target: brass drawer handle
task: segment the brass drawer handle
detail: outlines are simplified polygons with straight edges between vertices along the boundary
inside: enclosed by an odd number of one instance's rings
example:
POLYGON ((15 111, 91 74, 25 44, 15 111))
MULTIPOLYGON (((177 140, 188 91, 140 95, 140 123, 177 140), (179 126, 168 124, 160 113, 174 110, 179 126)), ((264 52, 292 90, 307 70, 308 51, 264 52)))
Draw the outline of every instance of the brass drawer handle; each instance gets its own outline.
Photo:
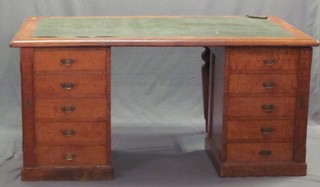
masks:
POLYGON ((75 110, 75 106, 65 106, 61 107, 61 109, 63 112, 68 114, 74 112, 75 110))
POLYGON ((76 154, 72 153, 65 153, 63 156, 64 160, 69 161, 71 161, 75 159, 76 158, 76 154))
POLYGON ((71 137, 75 135, 76 134, 75 130, 69 129, 65 130, 62 131, 63 136, 67 137, 71 137))
POLYGON ((276 59, 264 59, 263 62, 265 65, 270 65, 270 66, 275 64, 276 63, 276 59))
POLYGON ((265 89, 272 89, 276 86, 275 82, 263 82, 263 84, 262 84, 265 89))
POLYGON ((76 84, 71 82, 64 82, 66 83, 61 83, 60 86, 65 90, 70 90, 74 88, 76 84))
POLYGON ((275 108, 276 107, 272 104, 265 104, 261 106, 262 110, 266 112, 272 112, 275 108))
POLYGON ((62 65, 69 66, 75 63, 77 61, 75 59, 67 58, 63 58, 65 59, 61 59, 60 61, 62 65))
POLYGON ((259 155, 264 156, 269 156, 273 153, 272 152, 271 150, 261 150, 260 152, 259 150, 259 155))
POLYGON ((260 129, 261 133, 267 135, 267 134, 271 134, 274 130, 274 128, 268 127, 264 127, 260 129))

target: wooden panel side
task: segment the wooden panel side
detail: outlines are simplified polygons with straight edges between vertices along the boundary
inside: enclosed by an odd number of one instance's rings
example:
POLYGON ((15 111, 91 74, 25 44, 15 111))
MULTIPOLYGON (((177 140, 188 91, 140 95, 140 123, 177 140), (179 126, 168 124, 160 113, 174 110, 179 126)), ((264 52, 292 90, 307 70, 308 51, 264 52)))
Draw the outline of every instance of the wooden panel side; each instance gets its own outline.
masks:
POLYGON ((224 113, 224 91, 225 79, 224 70, 225 62, 224 64, 225 58, 225 48, 215 48, 214 47, 213 52, 215 56, 215 65, 211 65, 212 67, 212 72, 214 77, 211 77, 211 80, 210 80, 212 88, 211 93, 213 97, 212 98, 212 106, 211 111, 212 117, 211 115, 212 137, 213 141, 220 151, 222 151, 223 147, 223 139, 224 135, 223 134, 224 113))
POLYGON ((206 149, 207 153, 213 164, 216 168, 219 173, 220 167, 225 158, 224 153, 225 149, 224 144, 224 133, 223 122, 224 115, 223 117, 224 95, 224 84, 225 86, 224 77, 224 72, 225 48, 221 47, 222 48, 210 48, 211 53, 210 68, 209 88, 208 111, 208 133, 205 144, 206 149))
POLYGON ((107 159, 106 163, 109 164, 111 164, 111 47, 107 47, 106 50, 106 91, 106 126, 107 124, 106 131, 106 151, 107 159))
POLYGON ((300 48, 299 70, 297 75, 298 79, 297 99, 296 110, 296 120, 294 144, 294 155, 293 160, 296 162, 305 162, 306 156, 306 137, 307 129, 308 115, 309 99, 310 73, 312 57, 312 47, 300 48))
POLYGON ((35 126, 34 111, 34 94, 33 87, 34 89, 33 75, 33 48, 21 48, 20 55, 21 74, 22 96, 22 114, 23 136, 23 167, 30 167, 37 165, 35 149, 35 137, 34 130, 35 126))

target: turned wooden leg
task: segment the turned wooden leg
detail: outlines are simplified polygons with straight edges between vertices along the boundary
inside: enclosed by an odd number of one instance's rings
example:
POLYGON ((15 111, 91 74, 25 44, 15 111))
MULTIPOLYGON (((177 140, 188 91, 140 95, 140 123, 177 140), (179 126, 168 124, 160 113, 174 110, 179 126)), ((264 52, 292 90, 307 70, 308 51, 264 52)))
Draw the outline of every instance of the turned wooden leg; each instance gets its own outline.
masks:
POLYGON ((204 115, 206 126, 205 124, 206 133, 208 130, 208 101, 209 83, 209 79, 210 61, 210 49, 207 47, 205 47, 205 49, 202 54, 201 57, 204 62, 205 62, 202 66, 202 79, 203 97, 204 115))

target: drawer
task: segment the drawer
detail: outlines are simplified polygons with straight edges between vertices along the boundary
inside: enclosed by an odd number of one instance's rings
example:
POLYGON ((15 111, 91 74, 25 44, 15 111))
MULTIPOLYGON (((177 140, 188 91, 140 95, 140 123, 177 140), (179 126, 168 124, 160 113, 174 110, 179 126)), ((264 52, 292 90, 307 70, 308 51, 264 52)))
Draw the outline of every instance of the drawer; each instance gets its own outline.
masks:
POLYGON ((229 92, 232 93, 266 93, 283 94, 285 93, 296 94, 297 84, 297 75, 295 74, 231 74, 229 77, 229 92))
POLYGON ((106 78, 106 74, 102 73, 93 73, 91 74, 47 74, 35 75, 34 80, 35 94, 37 98, 67 97, 69 96, 76 97, 105 96, 106 92, 107 83, 106 78))
POLYGON ((98 71, 105 70, 106 68, 108 52, 106 48, 94 48, 90 47, 86 48, 82 48, 38 48, 34 49, 34 71, 37 72, 46 71, 44 72, 51 71, 87 71, 94 70, 98 71))
POLYGON ((263 161, 288 161, 292 160, 293 151, 293 147, 292 143, 230 143, 228 144, 227 145, 226 156, 226 160, 229 161, 246 161, 250 162, 263 161))
POLYGON ((295 113, 296 103, 296 97, 230 97, 227 105, 227 112, 228 116, 233 117, 288 117, 293 118, 295 113))
POLYGON ((229 142, 244 141, 292 141, 294 132, 294 120, 237 120, 233 121, 227 121, 227 139, 229 142))
POLYGON ((299 52, 298 48, 273 47, 232 47, 228 49, 228 59, 231 71, 246 71, 250 72, 255 71, 297 71, 297 63, 299 59, 299 52))
POLYGON ((107 158, 107 153, 106 146, 83 146, 79 145, 77 146, 38 146, 36 151, 37 159, 39 165, 45 165, 49 166, 51 165, 62 166, 66 166, 75 165, 73 166, 82 165, 105 165, 110 158, 107 158))
POLYGON ((36 119, 40 119, 61 120, 65 120, 82 121, 87 120, 91 121, 102 120, 107 120, 107 104, 106 99, 99 98, 97 99, 36 99, 35 104, 35 115, 36 119))
POLYGON ((107 130, 111 128, 106 125, 111 126, 103 122, 79 122, 75 123, 69 122, 71 123, 36 123, 36 128, 35 132, 36 138, 37 143, 46 144, 106 144, 107 130))

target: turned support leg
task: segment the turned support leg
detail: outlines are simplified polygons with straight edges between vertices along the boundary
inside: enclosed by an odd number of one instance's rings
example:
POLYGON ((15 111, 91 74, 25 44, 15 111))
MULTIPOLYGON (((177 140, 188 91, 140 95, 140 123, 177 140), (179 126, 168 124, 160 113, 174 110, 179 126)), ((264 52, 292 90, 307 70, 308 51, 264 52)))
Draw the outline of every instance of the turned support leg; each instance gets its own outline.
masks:
POLYGON ((208 131, 208 102, 209 84, 209 79, 210 61, 210 49, 207 47, 205 47, 205 49, 202 54, 201 57, 204 62, 205 62, 202 66, 201 71, 202 69, 202 79, 203 97, 204 115, 206 126, 205 124, 206 132, 208 131))

